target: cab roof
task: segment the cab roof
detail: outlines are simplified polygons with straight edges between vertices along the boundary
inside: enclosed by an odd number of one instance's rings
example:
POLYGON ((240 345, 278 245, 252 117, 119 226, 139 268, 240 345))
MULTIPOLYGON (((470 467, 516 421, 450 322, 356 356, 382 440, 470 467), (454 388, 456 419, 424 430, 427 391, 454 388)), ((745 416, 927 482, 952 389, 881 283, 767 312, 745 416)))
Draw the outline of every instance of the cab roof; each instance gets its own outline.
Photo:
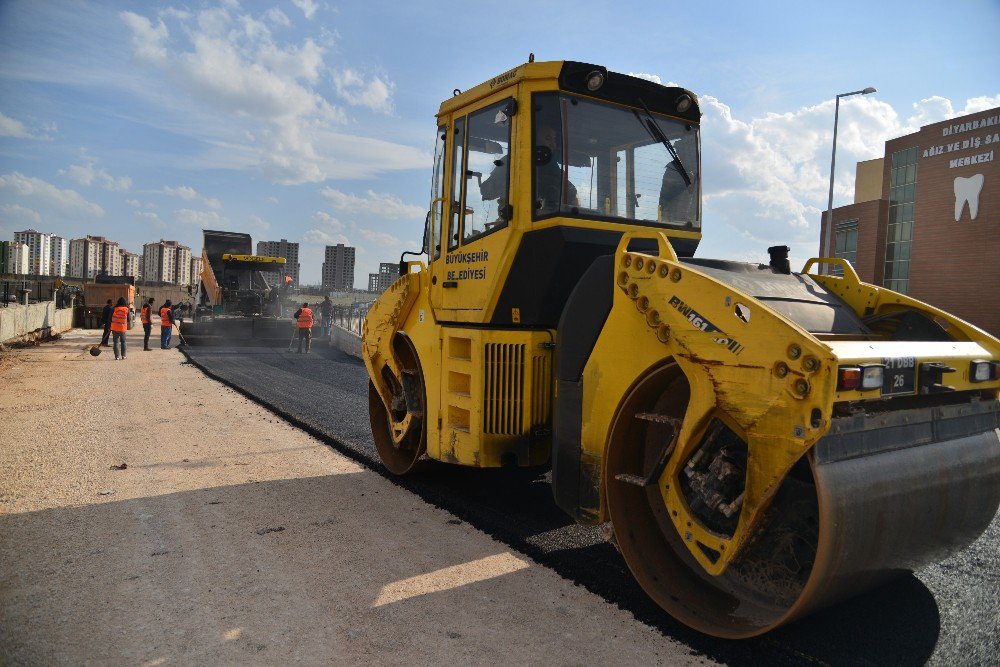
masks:
POLYGON ((696 94, 686 88, 666 86, 644 79, 608 70, 603 66, 573 61, 548 61, 523 63, 466 91, 456 90, 456 95, 440 104, 438 116, 450 114, 497 91, 530 80, 549 80, 553 82, 552 90, 562 90, 631 106, 641 107, 644 102, 650 110, 696 123, 700 121, 701 114, 696 94), (594 72, 600 72, 604 78, 604 84, 597 90, 588 90, 587 80, 594 72), (678 101, 686 95, 692 101, 686 111, 678 111, 678 101))

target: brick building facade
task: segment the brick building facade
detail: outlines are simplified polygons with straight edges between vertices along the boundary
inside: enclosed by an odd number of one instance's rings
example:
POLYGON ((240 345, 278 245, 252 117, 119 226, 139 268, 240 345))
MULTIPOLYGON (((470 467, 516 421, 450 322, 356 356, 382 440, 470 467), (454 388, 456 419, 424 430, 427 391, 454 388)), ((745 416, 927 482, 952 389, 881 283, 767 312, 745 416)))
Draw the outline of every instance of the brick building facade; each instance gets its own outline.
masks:
MULTIPOLYGON (((862 280, 905 293, 964 319, 995 335, 1000 335, 1000 197, 1000 107, 921 127, 920 131, 887 141, 883 158, 858 164, 855 203, 834 209, 831 248, 820 247, 822 256, 838 256, 850 259, 862 280)), ((821 246, 826 236, 826 216, 824 212, 820 231, 821 246)))

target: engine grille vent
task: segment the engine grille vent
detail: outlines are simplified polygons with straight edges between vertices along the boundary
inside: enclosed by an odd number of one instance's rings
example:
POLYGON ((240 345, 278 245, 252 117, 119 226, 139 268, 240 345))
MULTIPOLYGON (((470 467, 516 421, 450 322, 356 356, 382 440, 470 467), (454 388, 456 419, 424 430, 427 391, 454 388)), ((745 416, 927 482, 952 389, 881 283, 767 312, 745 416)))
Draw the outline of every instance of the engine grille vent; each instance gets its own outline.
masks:
POLYGON ((515 435, 522 432, 524 387, 525 344, 490 343, 485 345, 484 354, 485 375, 484 402, 484 432, 488 434, 515 435))

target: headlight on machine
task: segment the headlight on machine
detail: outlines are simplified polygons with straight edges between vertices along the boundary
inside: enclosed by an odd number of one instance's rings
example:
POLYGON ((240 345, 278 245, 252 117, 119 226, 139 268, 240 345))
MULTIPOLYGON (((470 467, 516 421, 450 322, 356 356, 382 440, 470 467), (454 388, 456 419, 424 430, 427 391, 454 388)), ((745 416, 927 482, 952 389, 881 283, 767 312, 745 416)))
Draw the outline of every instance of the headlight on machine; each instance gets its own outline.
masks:
POLYGON ((1000 362, 985 360, 974 360, 970 362, 969 378, 970 382, 983 382, 1000 378, 1000 362))
POLYGON ((884 365, 875 363, 856 366, 841 366, 838 370, 838 391, 866 391, 879 388, 883 386, 884 365))

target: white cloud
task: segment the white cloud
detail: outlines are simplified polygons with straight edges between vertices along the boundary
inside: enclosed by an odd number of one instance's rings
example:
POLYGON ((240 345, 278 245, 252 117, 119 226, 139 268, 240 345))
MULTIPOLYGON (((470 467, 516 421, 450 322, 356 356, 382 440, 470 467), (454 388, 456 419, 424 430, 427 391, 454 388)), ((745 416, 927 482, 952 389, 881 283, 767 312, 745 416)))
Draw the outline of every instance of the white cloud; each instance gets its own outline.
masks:
POLYGON ((279 201, 277 197, 272 196, 268 196, 266 199, 267 202, 275 205, 279 203, 279 201))
POLYGON ((300 242, 307 245, 325 246, 326 245, 335 245, 342 243, 346 245, 350 244, 348 238, 342 234, 332 233, 319 229, 310 229, 303 234, 300 242))
POLYGON ((661 79, 658 75, 654 74, 644 73, 628 72, 627 75, 648 80, 659 84, 661 83, 661 79))
POLYGON ((250 218, 249 225, 253 230, 262 232, 267 231, 271 228, 271 224, 263 219, 256 215, 251 215, 250 218))
POLYGON ((342 232, 345 226, 337 219, 331 216, 327 213, 323 211, 317 211, 313 216, 314 220, 319 223, 321 227, 336 232, 342 232))
POLYGON ((73 190, 61 189, 41 179, 24 175, 18 172, 13 172, 0 176, 0 189, 9 190, 19 196, 40 201, 68 213, 82 213, 96 217, 102 217, 105 213, 104 209, 97 204, 89 201, 73 190))
POLYGON ((291 22, 287 15, 278 7, 273 7, 265 12, 264 17, 273 24, 282 26, 283 27, 291 27, 291 22))
POLYGON ((400 245, 400 240, 388 233, 362 228, 361 227, 358 231, 365 239, 387 247, 396 247, 400 245))
POLYGON ((0 207, 0 213, 6 218, 12 221, 24 221, 28 224, 41 225, 41 216, 37 211, 15 204, 5 204, 0 207))
POLYGON ((332 72, 334 85, 338 95, 352 106, 363 106, 382 113, 391 114, 393 110, 392 98, 393 83, 385 80, 378 76, 374 76, 366 82, 363 77, 351 69, 332 72))
POLYGON ((175 217, 176 221, 182 224, 197 226, 202 228, 223 229, 227 229, 230 224, 229 219, 214 211, 201 211, 189 209, 180 209, 175 212, 175 217))
MULTIPOLYGON (((392 114, 392 82, 384 75, 365 77, 344 66, 333 78, 333 92, 344 99, 344 106, 332 103, 321 91, 328 71, 329 33, 320 26, 315 36, 300 36, 295 42, 279 41, 271 31, 271 26, 282 25, 288 17, 278 9, 254 17, 235 4, 223 9, 193 13, 171 9, 159 12, 156 22, 125 11, 120 15, 132 33, 135 59, 150 64, 163 75, 156 96, 167 96, 183 119, 177 121, 204 142, 205 150, 197 159, 197 167, 258 170, 274 182, 284 184, 319 182, 333 178, 369 178, 395 170, 427 167, 431 158, 425 151, 387 141, 337 132, 332 129, 349 121, 345 108, 352 105, 392 114), (177 22, 179 28, 167 31, 164 21, 177 22), (147 40, 153 40, 155 55, 150 55, 147 40)), ((302 10, 311 16, 317 3, 302 3, 302 10)))
POLYGON ((156 27, 148 18, 129 11, 124 11, 119 15, 132 32, 133 53, 137 59, 155 63, 161 63, 166 60, 167 53, 165 43, 169 35, 168 30, 162 19, 158 19, 156 27))
POLYGON ((28 132, 23 123, 0 112, 0 136, 7 136, 21 138, 32 138, 32 135, 28 132))
POLYGON ((155 212, 147 211, 135 211, 134 215, 141 220, 145 220, 154 227, 158 229, 162 229, 166 228, 166 223, 155 212))
POLYGON ((334 210, 350 213, 366 213, 378 217, 391 219, 412 218, 423 218, 426 211, 423 207, 405 203, 398 197, 389 193, 377 193, 368 189, 363 197, 343 192, 326 186, 319 191, 322 197, 330 202, 331 206, 334 210))
POLYGON ((106 190, 113 191, 123 191, 129 189, 132 184, 131 178, 127 176, 113 177, 103 168, 98 169, 92 159, 83 164, 71 165, 66 171, 61 169, 59 173, 82 185, 89 186, 96 183, 106 190))
POLYGON ((318 6, 314 0, 292 0, 293 4, 301 10, 307 19, 311 20, 318 8, 318 6))
POLYGON ((199 195, 195 189, 185 185, 182 185, 176 188, 173 188, 169 186, 164 186, 164 193, 168 195, 178 197, 184 200, 189 201, 195 200, 199 195))
POLYGON ((126 202, 128 204, 134 208, 141 208, 142 205, 141 202, 135 199, 127 199, 126 202))
POLYGON ((26 125, 21 121, 6 115, 0 112, 0 136, 41 140, 49 140, 52 138, 47 132, 54 132, 58 129, 55 123, 50 123, 44 124, 39 128, 34 131, 28 129, 26 125))
POLYGON ((221 200, 206 196, 200 193, 192 187, 185 185, 181 185, 177 187, 164 186, 163 193, 170 196, 177 197, 185 201, 193 202, 194 201, 200 201, 208 208, 214 210, 218 210, 222 208, 221 200))

